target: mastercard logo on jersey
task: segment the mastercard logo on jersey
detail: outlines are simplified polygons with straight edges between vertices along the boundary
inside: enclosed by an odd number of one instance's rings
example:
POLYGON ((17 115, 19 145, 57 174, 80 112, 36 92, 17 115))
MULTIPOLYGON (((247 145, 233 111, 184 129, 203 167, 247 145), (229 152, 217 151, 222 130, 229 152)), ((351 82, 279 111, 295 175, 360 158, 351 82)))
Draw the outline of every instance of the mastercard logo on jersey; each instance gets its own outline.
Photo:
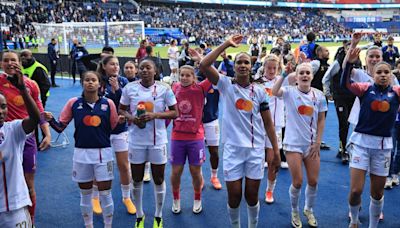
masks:
POLYGON ((298 110, 299 114, 308 116, 312 116, 314 111, 314 108, 311 106, 304 105, 300 105, 298 108, 298 110))
POLYGON ((153 112, 154 108, 154 104, 151 102, 147 102, 141 101, 137 103, 139 104, 138 105, 142 104, 144 105, 147 112, 153 112))
POLYGON ((390 105, 388 101, 383 101, 375 100, 371 102, 371 110, 375 112, 379 111, 380 112, 385 112, 389 111, 390 107, 390 105))
POLYGON ((101 123, 101 119, 100 117, 96 115, 92 116, 90 115, 86 115, 83 119, 83 123, 87 126, 98 127, 101 123))
POLYGON ((247 112, 250 112, 253 108, 253 104, 250 100, 246 100, 241 98, 236 101, 235 105, 238 110, 243 110, 247 112))

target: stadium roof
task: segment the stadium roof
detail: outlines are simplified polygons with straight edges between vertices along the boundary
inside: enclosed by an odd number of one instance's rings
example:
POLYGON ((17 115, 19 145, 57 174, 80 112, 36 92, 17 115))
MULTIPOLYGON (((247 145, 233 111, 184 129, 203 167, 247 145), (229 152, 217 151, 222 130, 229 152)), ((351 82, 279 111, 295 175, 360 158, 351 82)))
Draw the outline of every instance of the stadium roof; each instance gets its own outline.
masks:
MULTIPOLYGON (((360 4, 359 1, 336 1, 339 2, 348 2, 345 4, 319 3, 309 3, 287 2, 281 1, 272 3, 272 1, 258 0, 163 0, 165 1, 157 0, 148 0, 144 2, 182 3, 206 4, 239 5, 253 6, 270 7, 276 6, 279 7, 289 7, 314 8, 337 9, 381 9, 396 8, 400 8, 400 0, 399 4, 395 3, 383 4, 384 3, 368 4, 360 4)), ((369 2, 375 2, 373 1, 366 1, 369 2)))

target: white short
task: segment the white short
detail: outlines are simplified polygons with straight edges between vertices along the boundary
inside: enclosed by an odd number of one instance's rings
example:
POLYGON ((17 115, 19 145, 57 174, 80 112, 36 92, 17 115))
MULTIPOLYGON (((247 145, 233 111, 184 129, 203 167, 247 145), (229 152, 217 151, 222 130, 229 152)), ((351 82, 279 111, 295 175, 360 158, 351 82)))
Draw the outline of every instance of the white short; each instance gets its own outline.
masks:
POLYGON ((260 180, 264 177, 264 173, 265 153, 264 148, 251 148, 239 147, 227 144, 225 143, 223 153, 223 169, 224 177, 225 181, 235 181, 243 178, 244 176, 250 179, 256 180, 260 180))
POLYGON ((110 138, 112 149, 113 147, 114 152, 124 152, 128 151, 128 132, 126 131, 119 134, 111 134, 110 138))
POLYGON ((220 136, 219 123, 218 119, 215 120, 208 123, 204 123, 203 126, 204 126, 205 140, 206 146, 219 146, 220 136))
POLYGON ((73 165, 72 178, 74 182, 80 183, 84 183, 89 182, 95 180, 99 182, 102 181, 108 181, 113 180, 114 176, 113 165, 113 161, 105 162, 97 164, 88 164, 76 162, 74 160, 73 165))
MULTIPOLYGON (((276 136, 277 138, 279 150, 280 149, 282 148, 282 128, 280 127, 275 127, 276 136)), ((265 148, 267 148, 272 149, 272 145, 267 135, 265 137, 265 148)))
POLYGON ((169 61, 169 65, 171 70, 174 69, 178 69, 179 68, 179 64, 178 61, 169 61))
POLYGON ((20 228, 18 227, 27 228, 31 228, 32 226, 31 218, 29 213, 27 207, 23 207, 23 208, 18 209, 7 212, 1 212, 0 215, 0 227, 9 228, 20 228))
POLYGON ((284 152, 285 150, 285 155, 288 152, 296 152, 302 154, 303 158, 305 158, 309 155, 310 151, 310 145, 292 145, 284 144, 283 147, 284 152))
POLYGON ((142 164, 146 162, 149 162, 153 164, 159 164, 159 165, 168 163, 167 162, 167 149, 166 144, 162 144, 164 145, 149 146, 131 145, 129 148, 129 162, 132 164, 142 164))
POLYGON ((373 149, 367 148, 351 143, 346 147, 350 155, 350 167, 367 171, 369 170, 370 173, 379 176, 386 177, 389 172, 391 156, 391 149, 373 149))

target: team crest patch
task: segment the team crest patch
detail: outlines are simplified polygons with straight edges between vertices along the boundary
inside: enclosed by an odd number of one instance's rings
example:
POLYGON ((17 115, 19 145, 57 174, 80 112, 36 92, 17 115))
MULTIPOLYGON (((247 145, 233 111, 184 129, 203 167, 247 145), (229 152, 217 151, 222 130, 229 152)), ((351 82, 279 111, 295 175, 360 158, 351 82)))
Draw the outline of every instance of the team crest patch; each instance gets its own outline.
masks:
POLYGON ((107 111, 108 105, 106 104, 101 104, 101 110, 103 111, 107 111))

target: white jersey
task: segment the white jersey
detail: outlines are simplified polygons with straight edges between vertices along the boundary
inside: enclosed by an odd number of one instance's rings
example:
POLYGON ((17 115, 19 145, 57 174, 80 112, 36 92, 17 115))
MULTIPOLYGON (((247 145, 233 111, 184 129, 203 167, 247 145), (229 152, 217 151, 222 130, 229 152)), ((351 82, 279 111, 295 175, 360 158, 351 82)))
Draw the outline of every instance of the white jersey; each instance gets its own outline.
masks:
POLYGON ((0 178, 3 180, 0 180, 0 212, 12 211, 32 204, 30 199, 27 185, 25 181, 23 168, 22 164, 23 160, 23 152, 26 138, 26 134, 22 127, 22 120, 15 120, 10 122, 5 122, 3 126, 0 129, 0 178))
POLYGON ((305 145, 310 145, 311 143, 316 141, 317 133, 317 129, 318 115, 320 112, 324 112, 328 110, 325 97, 321 91, 312 87, 309 93, 302 93, 296 86, 287 86, 282 88, 283 92, 283 97, 286 109, 286 125, 285 136, 283 142, 284 145, 292 145, 296 146, 305 145))
POLYGON ((220 74, 217 87, 221 95, 221 99, 224 103, 223 108, 223 113, 224 115, 222 123, 222 142, 228 144, 239 147, 256 148, 264 148, 265 142, 265 131, 262 118, 260 112, 260 107, 261 103, 268 103, 268 96, 264 91, 262 86, 254 83, 244 88, 235 83, 232 82, 231 78, 220 74))
POLYGON ((168 52, 167 53, 169 58, 169 62, 172 63, 178 63, 178 58, 179 52, 178 52, 179 50, 177 46, 173 47, 172 46, 168 48, 168 52), (172 56, 176 58, 174 59, 170 58, 170 56, 172 56))
MULTIPOLYGON (((120 104, 129 106, 133 116, 136 115, 137 106, 140 102, 144 104, 147 112, 166 112, 166 107, 175 105, 177 102, 174 94, 169 86, 158 81, 148 88, 141 85, 140 81, 136 81, 127 84, 123 89, 120 104)), ((130 145, 140 145, 145 146, 166 144, 168 141, 165 120, 161 119, 156 119, 151 121, 146 122, 146 126, 143 130, 134 124, 129 126, 129 138, 128 140, 130 145)))
POLYGON ((284 109, 284 105, 283 98, 281 97, 277 97, 272 95, 272 89, 277 80, 281 77, 279 76, 278 76, 271 80, 265 79, 264 78, 265 82, 263 84, 266 92, 270 98, 269 99, 269 106, 271 114, 272 119, 274 123, 274 126, 277 127, 283 128, 285 126, 284 109))

